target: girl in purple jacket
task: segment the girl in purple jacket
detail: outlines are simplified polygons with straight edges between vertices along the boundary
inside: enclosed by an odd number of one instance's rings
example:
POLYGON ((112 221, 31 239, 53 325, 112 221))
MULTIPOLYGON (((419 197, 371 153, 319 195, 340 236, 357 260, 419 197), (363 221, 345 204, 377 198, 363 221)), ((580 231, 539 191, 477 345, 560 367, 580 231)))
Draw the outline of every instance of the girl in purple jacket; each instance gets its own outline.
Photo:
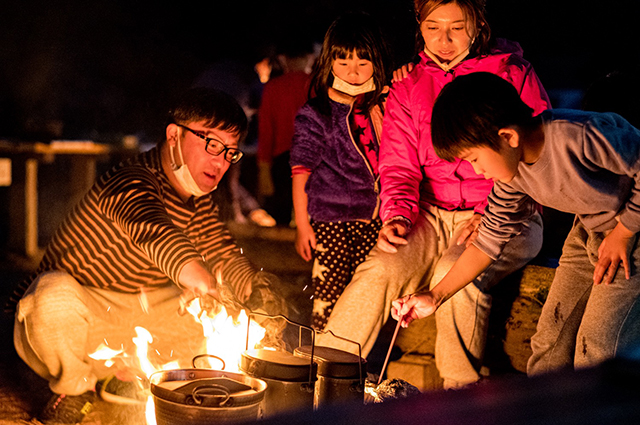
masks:
POLYGON ((296 118, 290 163, 292 170, 294 211, 297 229, 296 250, 306 262, 314 258, 312 281, 314 291, 313 300, 312 327, 322 330, 336 301, 351 278, 355 270, 375 244, 381 223, 379 217, 379 185, 378 164, 379 138, 382 121, 383 92, 389 73, 388 49, 379 28, 367 14, 357 13, 343 16, 334 21, 326 33, 321 52, 312 72, 309 101, 300 110, 296 118))
MULTIPOLYGON (((460 160, 450 163, 437 158, 431 142, 431 112, 436 98, 444 85, 461 75, 483 71, 498 75, 515 86, 524 102, 538 113, 550 107, 547 95, 531 65, 522 58, 522 51, 517 43, 492 39, 484 14, 484 0, 415 0, 415 10, 418 23, 420 61, 406 77, 393 85, 387 98, 380 154, 381 198, 381 217, 383 224, 377 245, 357 270, 333 311, 326 327, 336 334, 361 343, 365 356, 369 353, 382 326, 388 320, 392 300, 438 282, 476 234, 493 182, 475 173, 471 165, 460 160)), ((515 236, 492 267, 443 305, 436 313, 437 332, 435 354, 436 363, 446 388, 459 387, 479 380, 484 352, 491 301, 490 289, 504 277, 523 266, 539 252, 542 240, 541 218, 537 213, 520 234, 515 236)), ((337 348, 349 349, 322 337, 316 341, 321 345, 331 344, 337 348)))

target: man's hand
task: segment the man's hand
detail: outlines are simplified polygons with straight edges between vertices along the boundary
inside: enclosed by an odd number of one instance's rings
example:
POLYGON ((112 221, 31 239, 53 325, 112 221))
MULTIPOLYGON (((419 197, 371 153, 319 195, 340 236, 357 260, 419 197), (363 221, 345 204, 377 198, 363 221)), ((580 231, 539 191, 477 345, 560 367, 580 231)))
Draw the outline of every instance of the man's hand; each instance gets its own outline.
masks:
POLYGON ((211 294, 214 298, 219 299, 217 291, 215 279, 207 269, 203 261, 197 260, 193 260, 185 265, 178 276, 179 284, 188 291, 192 291, 197 296, 207 294, 211 294))
POLYGON ((620 221, 616 226, 603 240, 598 250, 598 260, 594 272, 593 281, 596 285, 601 283, 610 284, 614 279, 621 262, 625 271, 626 280, 630 278, 630 269, 629 258, 635 239, 635 234, 627 229, 620 221))
POLYGON ((397 253, 397 246, 402 245, 406 245, 408 242, 405 237, 408 229, 407 223, 401 220, 392 220, 384 225, 380 230, 377 244, 378 248, 387 253, 397 253))
POLYGON ((478 213, 474 213, 472 217, 467 224, 463 230, 460 236, 456 242, 457 245, 461 245, 465 243, 466 248, 474 242, 478 235, 478 228, 480 224, 482 219, 482 215, 478 213))
POLYGON ((392 306, 391 313, 393 318, 401 322, 401 326, 406 328, 413 320, 424 318, 434 313, 439 305, 439 303, 431 292, 426 292, 422 293, 418 293, 405 296, 392 302, 392 306))
POLYGON ((316 247, 316 241, 315 234, 312 227, 308 221, 305 221, 297 225, 296 238, 295 244, 296 250, 301 257, 306 261, 310 261, 312 258, 312 254, 316 247))

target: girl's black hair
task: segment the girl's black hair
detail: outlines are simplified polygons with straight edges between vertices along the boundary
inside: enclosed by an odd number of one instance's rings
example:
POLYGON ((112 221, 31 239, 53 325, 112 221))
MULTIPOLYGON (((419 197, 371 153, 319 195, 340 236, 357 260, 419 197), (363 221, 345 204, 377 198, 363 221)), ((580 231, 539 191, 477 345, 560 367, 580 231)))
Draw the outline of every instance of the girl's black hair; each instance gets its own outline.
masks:
POLYGON ((341 16, 334 21, 326 32, 323 43, 321 53, 314 64, 309 91, 309 97, 315 96, 315 104, 322 114, 330 115, 330 107, 328 91, 333 83, 332 65, 335 59, 339 58, 344 59, 349 58, 354 49, 359 58, 371 61, 373 66, 373 77, 376 87, 374 91, 366 94, 362 106, 363 110, 367 110, 375 104, 381 101, 383 87, 388 83, 392 69, 390 50, 380 28, 371 16, 363 12, 351 12, 341 16))

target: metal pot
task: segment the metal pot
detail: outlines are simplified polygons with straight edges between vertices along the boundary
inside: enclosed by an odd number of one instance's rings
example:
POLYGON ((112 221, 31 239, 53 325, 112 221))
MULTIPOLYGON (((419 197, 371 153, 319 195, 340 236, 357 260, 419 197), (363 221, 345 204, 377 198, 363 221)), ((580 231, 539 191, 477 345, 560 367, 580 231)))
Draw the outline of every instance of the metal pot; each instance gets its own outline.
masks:
POLYGON ((270 417, 282 413, 287 413, 298 410, 312 411, 314 404, 314 384, 316 379, 317 365, 308 360, 294 356, 288 352, 258 349, 252 349, 244 352, 241 356, 240 370, 252 377, 259 378, 267 383, 267 390, 265 394, 263 405, 264 417, 270 417))
POLYGON ((357 355, 344 351, 328 347, 318 346, 302 346, 294 349, 294 355, 307 360, 312 356, 314 361, 318 364, 317 380, 314 393, 314 407, 318 409, 327 406, 341 403, 354 402, 364 404, 364 393, 367 361, 357 355))
POLYGON ((237 373, 207 369, 179 369, 156 372, 150 376, 150 387, 155 405, 156 420, 158 425, 210 425, 243 423, 261 419, 260 404, 263 400, 268 385, 262 380, 237 373))

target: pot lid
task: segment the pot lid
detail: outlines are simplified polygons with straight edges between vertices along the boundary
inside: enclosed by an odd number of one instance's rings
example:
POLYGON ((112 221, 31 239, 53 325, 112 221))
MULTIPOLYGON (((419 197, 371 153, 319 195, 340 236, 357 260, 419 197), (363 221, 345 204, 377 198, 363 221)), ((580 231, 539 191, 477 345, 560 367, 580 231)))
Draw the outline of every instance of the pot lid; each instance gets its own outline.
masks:
POLYGON ((169 402, 204 407, 237 407, 251 405, 261 402, 264 396, 267 385, 264 381, 243 374, 223 371, 196 369, 181 369, 155 372, 150 378, 150 386, 151 392, 154 396, 169 402))
POLYGON ((310 373, 316 380, 317 364, 311 365, 310 360, 305 358, 293 355, 287 352, 259 349, 253 349, 244 351, 241 356, 240 369, 249 375, 260 378, 287 381, 302 382, 309 381, 310 373))
MULTIPOLYGON (((350 379, 358 379, 361 377, 359 368, 361 366, 362 376, 366 376, 366 360, 354 354, 344 351, 329 347, 319 346, 315 346, 314 351, 314 362, 318 363, 318 375, 326 377, 350 379)), ((303 358, 310 358, 312 346, 308 345, 299 347, 294 350, 294 355, 303 358)))

